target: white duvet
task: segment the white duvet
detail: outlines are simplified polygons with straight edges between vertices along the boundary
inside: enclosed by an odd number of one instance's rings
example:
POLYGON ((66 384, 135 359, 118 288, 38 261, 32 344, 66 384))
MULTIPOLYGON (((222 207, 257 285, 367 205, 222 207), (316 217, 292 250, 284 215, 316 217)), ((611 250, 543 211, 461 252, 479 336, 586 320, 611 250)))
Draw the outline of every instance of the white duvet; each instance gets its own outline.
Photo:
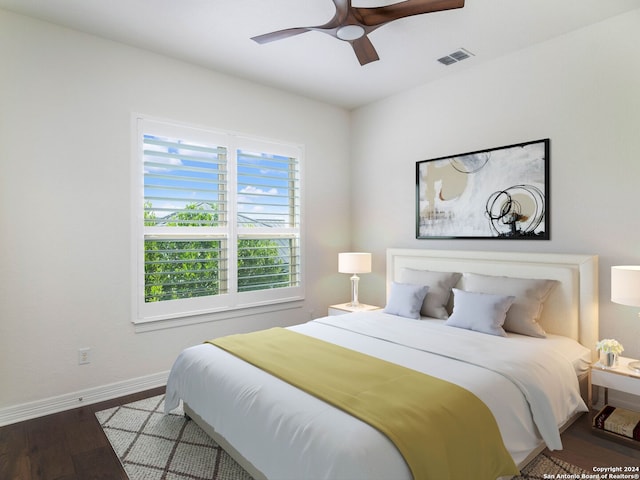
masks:
MULTIPOLYGON (((562 449, 558 427, 576 413, 588 410, 580 396, 575 366, 590 355, 590 351, 564 336, 538 339, 516 335, 498 337, 447 326, 439 320, 412 320, 375 311, 321 318, 289 329, 399 364, 462 386, 480 398, 493 412, 506 446, 517 464, 544 441, 550 449, 562 449)), ((411 479, 411 473, 397 449, 385 436, 372 427, 209 344, 203 344, 183 350, 173 365, 167 385, 165 411, 172 411, 183 400, 269 479, 411 479)))

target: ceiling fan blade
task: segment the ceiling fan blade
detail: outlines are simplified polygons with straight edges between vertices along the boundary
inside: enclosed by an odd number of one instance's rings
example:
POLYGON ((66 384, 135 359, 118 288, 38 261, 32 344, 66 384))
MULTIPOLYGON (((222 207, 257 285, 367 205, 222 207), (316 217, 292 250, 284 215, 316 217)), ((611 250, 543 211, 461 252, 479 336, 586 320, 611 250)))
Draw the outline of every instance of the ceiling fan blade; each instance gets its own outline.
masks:
POLYGON ((324 29, 322 28, 335 28, 341 25, 343 25, 348 16, 351 9, 351 0, 333 0, 336 10, 333 18, 326 23, 316 28, 324 29))
POLYGON ((304 33, 310 31, 310 29, 305 27, 301 27, 299 28, 291 28, 277 31, 253 37, 251 39, 260 44, 268 43, 304 33))
POLYGON ((373 45, 366 35, 362 37, 350 42, 357 57, 361 65, 364 65, 380 59, 373 45))
POLYGON ((377 26, 402 18, 410 16, 441 11, 460 8, 464 7, 464 0, 406 0, 398 3, 385 6, 369 8, 363 8, 357 7, 353 8, 363 24, 369 26, 377 26))

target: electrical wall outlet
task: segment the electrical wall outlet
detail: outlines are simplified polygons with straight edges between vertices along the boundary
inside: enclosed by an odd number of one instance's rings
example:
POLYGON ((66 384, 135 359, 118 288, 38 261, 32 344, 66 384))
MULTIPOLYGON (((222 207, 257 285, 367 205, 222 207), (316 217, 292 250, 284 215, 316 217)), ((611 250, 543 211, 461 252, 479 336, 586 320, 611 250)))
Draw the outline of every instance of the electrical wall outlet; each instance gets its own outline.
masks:
POLYGON ((80 348, 78 351, 78 364, 81 365, 90 364, 91 362, 91 349, 89 348, 80 348))

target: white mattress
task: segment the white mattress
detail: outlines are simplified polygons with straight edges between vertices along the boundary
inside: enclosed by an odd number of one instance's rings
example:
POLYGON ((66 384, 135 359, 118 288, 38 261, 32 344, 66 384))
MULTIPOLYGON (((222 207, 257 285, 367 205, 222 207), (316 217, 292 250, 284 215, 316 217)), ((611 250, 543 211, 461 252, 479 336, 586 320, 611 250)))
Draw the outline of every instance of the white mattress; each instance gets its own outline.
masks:
MULTIPOLYGON (((588 410, 580 397, 576 372, 580 372, 591 352, 571 339, 553 336, 544 340, 514 335, 497 337, 446 326, 442 321, 405 319, 378 311, 321 318, 289 329, 394 362, 462 386, 477 395, 493 412, 506 446, 517 464, 523 461, 542 441, 540 431, 550 449, 561 448, 558 427, 577 412, 588 410)), ((178 406, 181 399, 185 402, 268 478, 308 479, 411 479, 411 474, 399 452, 385 436, 370 426, 209 344, 204 344, 185 349, 174 363, 168 382, 165 409, 169 411, 178 406)))

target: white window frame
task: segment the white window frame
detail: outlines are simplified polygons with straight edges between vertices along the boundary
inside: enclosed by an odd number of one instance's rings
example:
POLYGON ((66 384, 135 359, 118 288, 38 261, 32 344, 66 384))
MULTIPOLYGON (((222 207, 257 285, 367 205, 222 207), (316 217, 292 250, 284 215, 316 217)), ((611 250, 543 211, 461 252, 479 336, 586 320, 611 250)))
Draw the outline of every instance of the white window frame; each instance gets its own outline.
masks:
MULTIPOLYGON (((133 118, 132 203, 133 302, 133 323, 143 331, 156 329, 155 324, 162 324, 161 328, 241 316, 246 314, 300 307, 291 303, 304 300, 304 272, 303 197, 299 201, 299 224, 297 228, 281 229, 275 234, 272 228, 238 228, 236 219, 237 205, 236 154, 238 150, 249 150, 298 158, 298 185, 302 193, 303 147, 278 141, 250 137, 246 135, 152 118, 146 115, 134 114, 133 118), (145 253, 144 248, 145 233, 155 229, 144 228, 144 178, 142 137, 149 132, 171 138, 179 137, 181 131, 191 140, 228 147, 227 169, 228 197, 228 228, 214 227, 196 235, 200 238, 228 238, 229 292, 219 295, 186 299, 145 303, 144 296, 145 253), (249 233, 253 236, 289 238, 297 235, 299 252, 299 286, 243 292, 237 292, 237 241, 240 236, 244 237, 249 233)), ((192 235, 187 226, 182 233, 178 227, 172 227, 172 234, 192 235)))

